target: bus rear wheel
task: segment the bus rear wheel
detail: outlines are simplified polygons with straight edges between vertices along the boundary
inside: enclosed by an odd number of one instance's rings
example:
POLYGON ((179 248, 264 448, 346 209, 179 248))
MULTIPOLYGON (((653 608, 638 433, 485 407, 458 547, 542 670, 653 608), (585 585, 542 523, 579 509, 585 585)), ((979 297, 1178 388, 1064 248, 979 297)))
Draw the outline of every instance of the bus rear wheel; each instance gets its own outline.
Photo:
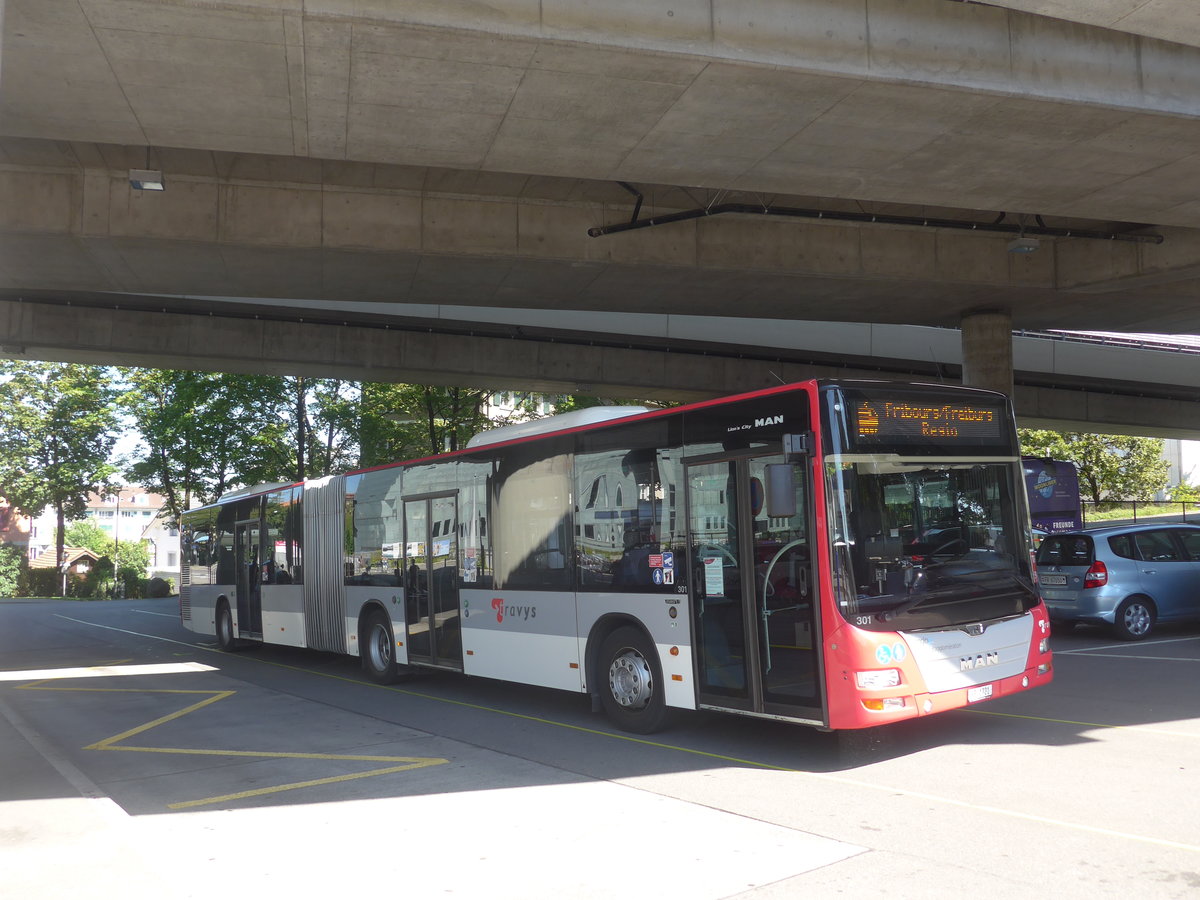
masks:
POLYGON ((378 684, 391 684, 399 679, 399 670, 395 660, 395 643, 391 623, 387 615, 379 609, 373 609, 366 617, 363 628, 361 650, 363 667, 369 679, 378 684))
POLYGON ((597 662, 597 682, 602 704, 609 719, 620 729, 633 733, 648 734, 660 730, 667 722, 668 713, 665 702, 661 671, 654 645, 641 630, 630 626, 623 626, 615 630, 605 638, 601 645, 597 662))

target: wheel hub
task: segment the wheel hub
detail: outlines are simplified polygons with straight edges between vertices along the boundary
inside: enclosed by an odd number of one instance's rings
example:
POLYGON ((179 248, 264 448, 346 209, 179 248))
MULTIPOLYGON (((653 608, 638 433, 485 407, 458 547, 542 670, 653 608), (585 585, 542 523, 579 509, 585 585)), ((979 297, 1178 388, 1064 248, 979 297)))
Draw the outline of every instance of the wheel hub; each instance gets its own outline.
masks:
POLYGON ((1150 617, 1147 608, 1139 604, 1134 604, 1129 607, 1125 614, 1125 623, 1130 633, 1137 635, 1145 634, 1148 629, 1150 617))
POLYGON ((653 689, 652 673, 648 662, 634 650, 627 648, 614 658, 609 669, 609 683, 612 696, 621 707, 628 709, 641 709, 646 707, 652 695, 653 689))
POLYGON ((379 625, 375 625, 372 630, 372 639, 370 643, 372 655, 376 668, 383 669, 391 662, 391 645, 387 629, 379 625))

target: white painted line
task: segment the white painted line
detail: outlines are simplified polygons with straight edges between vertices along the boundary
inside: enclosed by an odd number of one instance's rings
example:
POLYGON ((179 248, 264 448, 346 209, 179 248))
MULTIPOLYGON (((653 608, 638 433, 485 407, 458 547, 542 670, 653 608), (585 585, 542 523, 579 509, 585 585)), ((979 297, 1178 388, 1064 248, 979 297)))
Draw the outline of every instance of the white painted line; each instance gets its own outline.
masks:
POLYGON ((1121 654, 1092 652, 1087 653, 1077 653, 1077 655, 1083 655, 1093 657, 1097 657, 1114 658, 1132 660, 1187 662, 1195 663, 1200 662, 1200 658, 1172 657, 1162 657, 1138 655, 1121 654))
POLYGON ((195 662, 181 663, 99 666, 36 670, 16 670, 0 671, 0 682, 35 681, 144 675, 175 674, 194 672, 217 671, 214 667, 195 662))
POLYGON ((856 786, 972 810, 991 813, 1013 818, 1132 841, 1200 853, 1200 846, 1171 840, 1130 833, 1028 813, 959 800, 952 798, 878 784, 822 773, 803 773, 822 780, 856 786))
POLYGON ((1200 635, 1191 637, 1155 640, 1153 641, 1128 642, 1071 650, 1053 650, 1054 655, 1085 654, 1101 650, 1122 649, 1138 649, 1150 646, 1171 643, 1195 641, 1200 641, 1200 635))
POLYGON ((144 610, 132 610, 133 612, 143 614, 159 616, 179 620, 179 614, 168 614, 159 612, 144 610))

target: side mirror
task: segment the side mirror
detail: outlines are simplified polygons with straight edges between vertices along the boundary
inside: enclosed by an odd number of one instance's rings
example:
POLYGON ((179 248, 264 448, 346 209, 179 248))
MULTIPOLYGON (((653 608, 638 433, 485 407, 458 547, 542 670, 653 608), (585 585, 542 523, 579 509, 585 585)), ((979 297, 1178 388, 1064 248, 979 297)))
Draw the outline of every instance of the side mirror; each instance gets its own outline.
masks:
POLYGON ((766 513, 769 518, 791 518, 797 514, 796 467, 790 464, 769 464, 765 467, 766 485, 766 513))

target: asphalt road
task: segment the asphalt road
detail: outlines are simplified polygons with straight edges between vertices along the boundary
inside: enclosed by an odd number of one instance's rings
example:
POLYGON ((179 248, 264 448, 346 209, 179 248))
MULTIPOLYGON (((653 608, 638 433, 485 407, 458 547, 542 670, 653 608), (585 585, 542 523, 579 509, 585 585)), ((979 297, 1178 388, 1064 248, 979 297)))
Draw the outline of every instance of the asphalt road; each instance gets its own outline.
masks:
POLYGON ((181 627, 173 599, 97 603, 0 601, 0 897, 175 898, 270 891, 274 896, 313 897, 374 893, 412 898, 673 898, 914 897, 1196 897, 1200 889, 1200 628, 1166 631, 1140 644, 1123 644, 1090 629, 1054 637, 1056 681, 1039 691, 895 727, 879 742, 848 754, 833 737, 795 726, 701 713, 683 713, 672 729, 646 739, 615 732, 580 696, 437 673, 385 688, 361 681, 356 659, 264 647, 229 655, 181 627))

